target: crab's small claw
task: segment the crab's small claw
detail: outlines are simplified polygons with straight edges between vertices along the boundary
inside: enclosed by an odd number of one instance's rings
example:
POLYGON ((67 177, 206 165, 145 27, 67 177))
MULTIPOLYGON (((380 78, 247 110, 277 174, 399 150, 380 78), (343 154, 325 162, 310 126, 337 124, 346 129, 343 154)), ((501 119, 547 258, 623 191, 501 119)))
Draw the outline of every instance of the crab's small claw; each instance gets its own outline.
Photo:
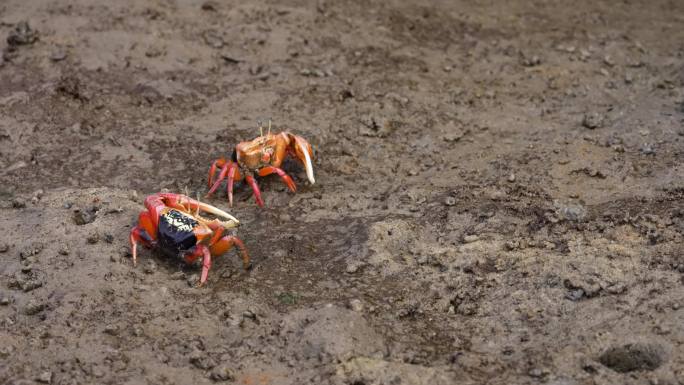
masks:
POLYGON ((264 203, 261 197, 261 195, 259 187, 254 177, 248 175, 248 176, 245 177, 247 182, 251 187, 253 191, 257 205, 261 207, 264 207, 264 203))

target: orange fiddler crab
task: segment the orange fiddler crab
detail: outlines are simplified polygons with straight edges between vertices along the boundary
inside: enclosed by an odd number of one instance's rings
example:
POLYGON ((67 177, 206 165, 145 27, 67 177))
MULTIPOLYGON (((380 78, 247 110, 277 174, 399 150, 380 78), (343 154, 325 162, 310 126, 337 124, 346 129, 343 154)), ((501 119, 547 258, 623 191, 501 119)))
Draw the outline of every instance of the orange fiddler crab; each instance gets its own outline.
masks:
POLYGON ((293 156, 302 163, 306 171, 307 177, 311 184, 315 183, 312 164, 313 154, 312 146, 303 138, 286 131, 275 134, 271 134, 271 121, 269 118, 268 132, 264 136, 262 125, 259 121, 260 136, 251 141, 239 142, 233 151, 230 159, 221 158, 213 162, 209 171, 208 185, 210 189, 207 195, 208 197, 217 190, 223 180, 227 178, 227 193, 230 207, 233 203, 233 184, 244 177, 253 190, 256 201, 260 208, 264 206, 259 188, 253 175, 265 176, 275 173, 279 175, 283 181, 291 191, 296 192, 296 186, 291 177, 279 168, 287 155, 293 156), (221 169, 215 182, 214 181, 217 169, 221 169))
POLYGON ((206 282, 211 265, 211 257, 224 254, 234 246, 239 248, 242 257, 244 269, 248 269, 250 265, 250 258, 244 245, 240 239, 231 235, 224 235, 224 231, 237 227, 240 223, 235 217, 213 206, 198 201, 181 194, 165 193, 158 193, 147 197, 144 202, 146 210, 140 213, 138 223, 131 231, 130 235, 133 263, 137 265, 137 244, 140 243, 147 247, 156 247, 171 257, 180 258, 190 265, 202 257, 202 270, 199 285, 202 286, 206 282), (214 215, 217 219, 209 219, 201 216, 199 212, 204 212, 214 215))

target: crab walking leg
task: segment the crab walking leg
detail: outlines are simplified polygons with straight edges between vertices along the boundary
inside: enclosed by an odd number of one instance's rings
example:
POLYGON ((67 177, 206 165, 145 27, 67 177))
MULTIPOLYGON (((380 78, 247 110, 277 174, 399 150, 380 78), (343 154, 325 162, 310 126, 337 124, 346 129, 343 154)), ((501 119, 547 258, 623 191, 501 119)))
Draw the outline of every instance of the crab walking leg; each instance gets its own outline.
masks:
POLYGON ((249 255, 244 245, 240 239, 234 236, 224 236, 217 242, 210 246, 211 254, 214 255, 221 255, 225 253, 230 250, 233 246, 237 246, 240 252, 243 261, 243 265, 244 269, 248 269, 251 263, 249 255))
POLYGON ((225 165, 226 161, 223 157, 219 159, 215 160, 212 164, 209 171, 208 182, 208 187, 211 188, 213 183, 213 179, 214 179, 216 173, 217 167, 222 167, 225 165))
POLYGON ((133 265, 136 266, 137 264, 137 244, 140 243, 145 245, 149 245, 149 243, 142 235, 143 229, 137 226, 132 229, 130 233, 131 253, 132 253, 133 265))
POLYGON ((237 164, 233 163, 229 169, 228 173, 227 188, 227 193, 229 202, 229 206, 232 207, 233 205, 233 187, 236 173, 237 169, 237 164))
POLYGON ((282 169, 272 166, 267 166, 259 169, 259 176, 266 176, 275 173, 279 175, 283 181, 292 192, 296 192, 296 186, 290 176, 285 173, 282 169))
POLYGON ((207 196, 209 196, 215 192, 216 190, 220 185, 220 184, 225 178, 232 163, 233 162, 227 162, 222 168, 218 177, 216 181, 213 185, 210 184, 211 187, 207 194, 207 196))
POLYGON ((257 203, 260 207, 264 207, 264 203, 262 199, 261 200, 261 195, 260 190, 256 181, 252 176, 245 176, 246 180, 249 184, 253 190, 255 198, 257 203))
POLYGON ((203 254, 202 269, 200 281, 199 286, 203 286, 205 284, 208 277, 208 273, 210 269, 212 264, 211 259, 211 254, 210 249, 203 245, 198 245, 197 248, 200 249, 203 254))

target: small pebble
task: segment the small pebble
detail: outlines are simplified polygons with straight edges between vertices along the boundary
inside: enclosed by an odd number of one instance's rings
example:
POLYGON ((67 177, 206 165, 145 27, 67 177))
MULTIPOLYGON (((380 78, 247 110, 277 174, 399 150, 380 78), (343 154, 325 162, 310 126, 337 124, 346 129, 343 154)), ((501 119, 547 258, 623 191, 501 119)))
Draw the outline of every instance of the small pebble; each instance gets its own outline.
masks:
POLYGON ((157 265, 155 262, 150 260, 145 264, 144 271, 147 274, 153 274, 157 269, 157 265))
POLYGON ((50 56, 50 60, 57 62, 61 61, 65 59, 67 55, 65 51, 61 49, 56 49, 50 56))
POLYGON ((479 236, 477 235, 465 235, 463 239, 464 243, 470 243, 475 242, 479 240, 479 236))
POLYGON ((509 183, 510 182, 514 182, 516 179, 516 177, 514 173, 511 173, 508 178, 509 183))
POLYGON ((225 366, 220 366, 212 370, 212 371, 210 376, 213 381, 234 381, 235 377, 233 371, 229 368, 225 366))
POLYGON ((0 245, 0 253, 4 253, 8 251, 9 249, 9 244, 5 243, 0 245))
POLYGON ((361 300, 357 299, 353 299, 349 301, 349 308, 354 311, 357 312, 361 312, 363 309, 363 304, 361 300))
POLYGON ((24 313, 27 315, 34 315, 39 313, 46 307, 45 303, 39 301, 34 299, 33 299, 29 301, 24 309, 24 313))
MULTIPOLYGON (((9 305, 11 301, 9 297, 5 296, 4 296, 0 298, 0 305, 5 306, 9 305)), ((674 309, 674 304, 673 307, 674 309)))
POLYGON ((53 374, 49 371, 46 371, 40 374, 40 375, 37 379, 38 382, 43 383, 50 384, 52 381, 53 374))
POLYGON ((447 206, 454 206, 456 203, 456 198, 451 196, 449 196, 445 199, 444 204, 447 206))
POLYGON ((583 117, 582 124, 585 128, 592 129, 599 128, 603 126, 604 120, 604 116, 596 112, 592 112, 584 115, 583 117))
POLYGON ((117 335, 119 332, 119 328, 117 325, 113 324, 109 324, 105 326, 104 333, 111 335, 117 335))
POLYGON ((640 152, 645 155, 654 155, 656 152, 653 146, 653 145, 646 143, 642 145, 640 149, 640 152))
POLYGON ((90 244, 94 244, 98 243, 99 239, 99 234, 97 233, 93 233, 86 238, 87 243, 90 244))

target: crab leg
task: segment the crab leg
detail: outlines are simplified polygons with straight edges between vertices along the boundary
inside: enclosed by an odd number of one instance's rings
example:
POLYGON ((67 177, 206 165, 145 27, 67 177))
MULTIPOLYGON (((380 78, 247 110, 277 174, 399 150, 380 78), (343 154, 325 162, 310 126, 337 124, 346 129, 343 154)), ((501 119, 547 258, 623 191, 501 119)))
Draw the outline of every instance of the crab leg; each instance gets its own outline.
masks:
POLYGON ((261 200, 261 195, 260 190, 256 181, 252 176, 246 176, 245 178, 253 190, 255 198, 257 203, 260 207, 264 207, 264 203, 262 199, 261 200))
MULTIPOLYGON (((210 183, 211 188, 210 189, 207 194, 207 196, 209 196, 214 193, 227 174, 229 169, 233 163, 231 162, 227 162, 222 168, 215 183, 213 185, 210 183)), ((214 167, 212 164, 212 168, 214 167)))
POLYGON ((259 169, 259 176, 266 176, 276 172, 280 176, 283 181, 292 192, 296 192, 296 186, 290 176, 285 173, 282 169, 272 166, 267 166, 259 169))
POLYGON ((211 253, 214 255, 221 255, 225 253, 230 250, 233 246, 237 246, 240 252, 243 261, 243 265, 244 269, 248 269, 251 264, 249 255, 244 245, 240 239, 234 236, 223 236, 219 241, 215 243, 210 246, 211 253))
POLYGON ((235 178, 235 176, 237 168, 237 164, 233 163, 228 172, 227 191, 228 198, 229 202, 229 206, 232 207, 233 205, 233 186, 235 178))
POLYGON ((202 269, 201 275, 200 282, 199 286, 203 286, 206 282, 208 275, 208 273, 212 265, 211 259, 211 255, 210 251, 206 246, 202 245, 196 246, 200 249, 203 254, 202 269))
POLYGON ((224 158, 220 158, 220 159, 215 160, 210 168, 209 172, 208 183, 208 187, 212 188, 213 181, 217 168, 218 167, 222 167, 226 164, 226 160, 224 158))
POLYGON ((137 227, 133 228, 130 234, 130 240, 132 252, 133 264, 135 267, 137 264, 137 246, 138 242, 143 243, 144 245, 145 241, 141 235, 141 231, 143 231, 141 228, 136 226, 137 227))

